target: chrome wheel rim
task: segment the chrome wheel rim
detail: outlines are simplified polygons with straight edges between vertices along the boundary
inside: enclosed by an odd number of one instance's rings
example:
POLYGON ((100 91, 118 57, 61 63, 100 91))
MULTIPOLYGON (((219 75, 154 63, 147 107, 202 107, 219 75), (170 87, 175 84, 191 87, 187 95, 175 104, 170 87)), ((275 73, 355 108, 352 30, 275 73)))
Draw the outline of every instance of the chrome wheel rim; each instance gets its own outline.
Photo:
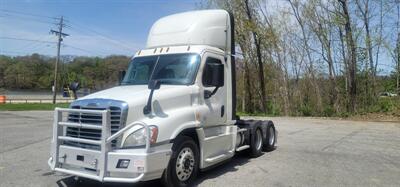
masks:
POLYGON ((185 181, 189 179, 193 172, 195 163, 194 154, 191 148, 186 147, 182 149, 178 155, 176 162, 176 172, 177 178, 181 181, 185 181))
POLYGON ((260 130, 256 130, 256 146, 257 150, 260 150, 262 146, 262 134, 260 130))
POLYGON ((271 126, 271 128, 269 128, 269 145, 271 145, 271 147, 274 143, 275 138, 274 137, 275 133, 274 135, 274 130, 271 126))

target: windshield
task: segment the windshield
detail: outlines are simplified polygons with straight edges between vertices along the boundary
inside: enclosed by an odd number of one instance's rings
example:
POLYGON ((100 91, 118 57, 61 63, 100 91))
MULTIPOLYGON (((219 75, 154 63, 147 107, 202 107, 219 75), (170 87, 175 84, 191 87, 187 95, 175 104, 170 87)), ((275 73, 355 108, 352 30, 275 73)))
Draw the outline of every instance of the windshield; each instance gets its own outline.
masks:
POLYGON ((200 63, 200 56, 197 54, 173 54, 169 55, 163 55, 143 57, 138 57, 134 58, 130 64, 127 72, 121 84, 124 85, 147 85, 149 82, 149 80, 160 80, 163 84, 184 85, 193 84, 198 67, 200 63))

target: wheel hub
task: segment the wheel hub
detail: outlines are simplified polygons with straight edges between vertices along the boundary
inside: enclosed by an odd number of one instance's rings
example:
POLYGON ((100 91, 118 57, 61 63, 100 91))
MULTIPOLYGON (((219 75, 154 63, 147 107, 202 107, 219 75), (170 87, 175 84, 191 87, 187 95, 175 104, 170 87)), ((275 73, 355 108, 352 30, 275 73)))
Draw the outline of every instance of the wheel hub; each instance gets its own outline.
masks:
POLYGON ((192 150, 190 148, 186 147, 182 149, 178 155, 176 162, 176 169, 175 167, 177 178, 181 181, 185 181, 189 179, 193 172, 194 168, 195 161, 194 158, 194 154, 192 150))
POLYGON ((271 147, 274 143, 275 139, 274 134, 275 136, 273 128, 269 128, 269 145, 271 145, 271 147))
POLYGON ((256 149, 259 150, 261 149, 262 145, 262 137, 261 130, 256 130, 256 149))
POLYGON ((187 169, 185 170, 189 169, 190 165, 190 159, 186 158, 184 161, 184 169, 187 169))

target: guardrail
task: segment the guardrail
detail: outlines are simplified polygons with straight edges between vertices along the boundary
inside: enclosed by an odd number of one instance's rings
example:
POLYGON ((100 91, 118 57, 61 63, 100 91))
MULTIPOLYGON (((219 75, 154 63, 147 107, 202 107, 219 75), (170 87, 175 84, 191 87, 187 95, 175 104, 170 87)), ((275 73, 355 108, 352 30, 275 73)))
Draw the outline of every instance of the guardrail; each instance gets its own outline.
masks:
POLYGON ((144 175, 143 173, 135 178, 119 178, 107 176, 107 160, 108 152, 112 151, 111 143, 115 139, 134 126, 138 125, 144 127, 146 135, 146 144, 145 149, 146 153, 150 153, 150 129, 148 125, 141 121, 134 122, 126 126, 115 133, 111 135, 111 112, 108 110, 95 110, 77 109, 55 108, 53 129, 52 150, 51 158, 49 160, 49 164, 53 170, 66 173, 73 175, 81 176, 101 181, 105 181, 112 182, 112 181, 135 182, 139 181, 144 175), (60 165, 59 147, 62 140, 91 144, 96 145, 100 145, 100 156, 96 161, 98 168, 98 175, 93 175, 73 170, 62 168, 62 164, 60 165), (63 132, 64 127, 81 127, 101 130, 101 140, 90 140, 88 139, 65 136, 63 132), (75 113, 96 114, 102 116, 102 125, 84 124, 86 123, 67 122, 63 121, 63 113, 75 113))
MULTIPOLYGON (((6 103, 10 104, 31 103, 52 103, 53 100, 51 99, 6 99, 5 102, 6 103)), ((74 101, 74 99, 58 99, 57 98, 56 103, 70 103, 74 101)))

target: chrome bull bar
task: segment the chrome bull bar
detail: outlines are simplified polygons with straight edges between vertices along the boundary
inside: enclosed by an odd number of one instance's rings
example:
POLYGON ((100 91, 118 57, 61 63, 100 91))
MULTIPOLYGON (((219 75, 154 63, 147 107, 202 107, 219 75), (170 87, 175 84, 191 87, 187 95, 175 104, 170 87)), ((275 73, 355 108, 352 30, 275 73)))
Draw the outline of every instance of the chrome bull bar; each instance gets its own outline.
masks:
POLYGON ((120 178, 107 176, 107 157, 109 152, 112 151, 111 142, 122 135, 125 132, 131 128, 138 125, 144 127, 146 135, 146 141, 145 152, 150 153, 150 129, 148 125, 140 121, 133 122, 111 135, 111 125, 110 110, 95 110, 60 108, 55 108, 53 128, 53 136, 51 146, 51 156, 48 162, 49 165, 52 170, 83 177, 106 182, 123 182, 132 183, 140 181, 143 177, 144 173, 139 174, 136 178, 120 178), (61 141, 71 141, 96 145, 100 145, 99 157, 96 161, 97 169, 97 175, 71 169, 62 168, 62 164, 59 160, 60 157, 59 152, 61 141), (71 137, 63 135, 63 127, 80 127, 101 130, 101 140, 92 140, 88 139, 71 137), (78 123, 67 122, 63 121, 63 113, 75 113, 96 114, 102 116, 102 126, 92 124, 78 123))

